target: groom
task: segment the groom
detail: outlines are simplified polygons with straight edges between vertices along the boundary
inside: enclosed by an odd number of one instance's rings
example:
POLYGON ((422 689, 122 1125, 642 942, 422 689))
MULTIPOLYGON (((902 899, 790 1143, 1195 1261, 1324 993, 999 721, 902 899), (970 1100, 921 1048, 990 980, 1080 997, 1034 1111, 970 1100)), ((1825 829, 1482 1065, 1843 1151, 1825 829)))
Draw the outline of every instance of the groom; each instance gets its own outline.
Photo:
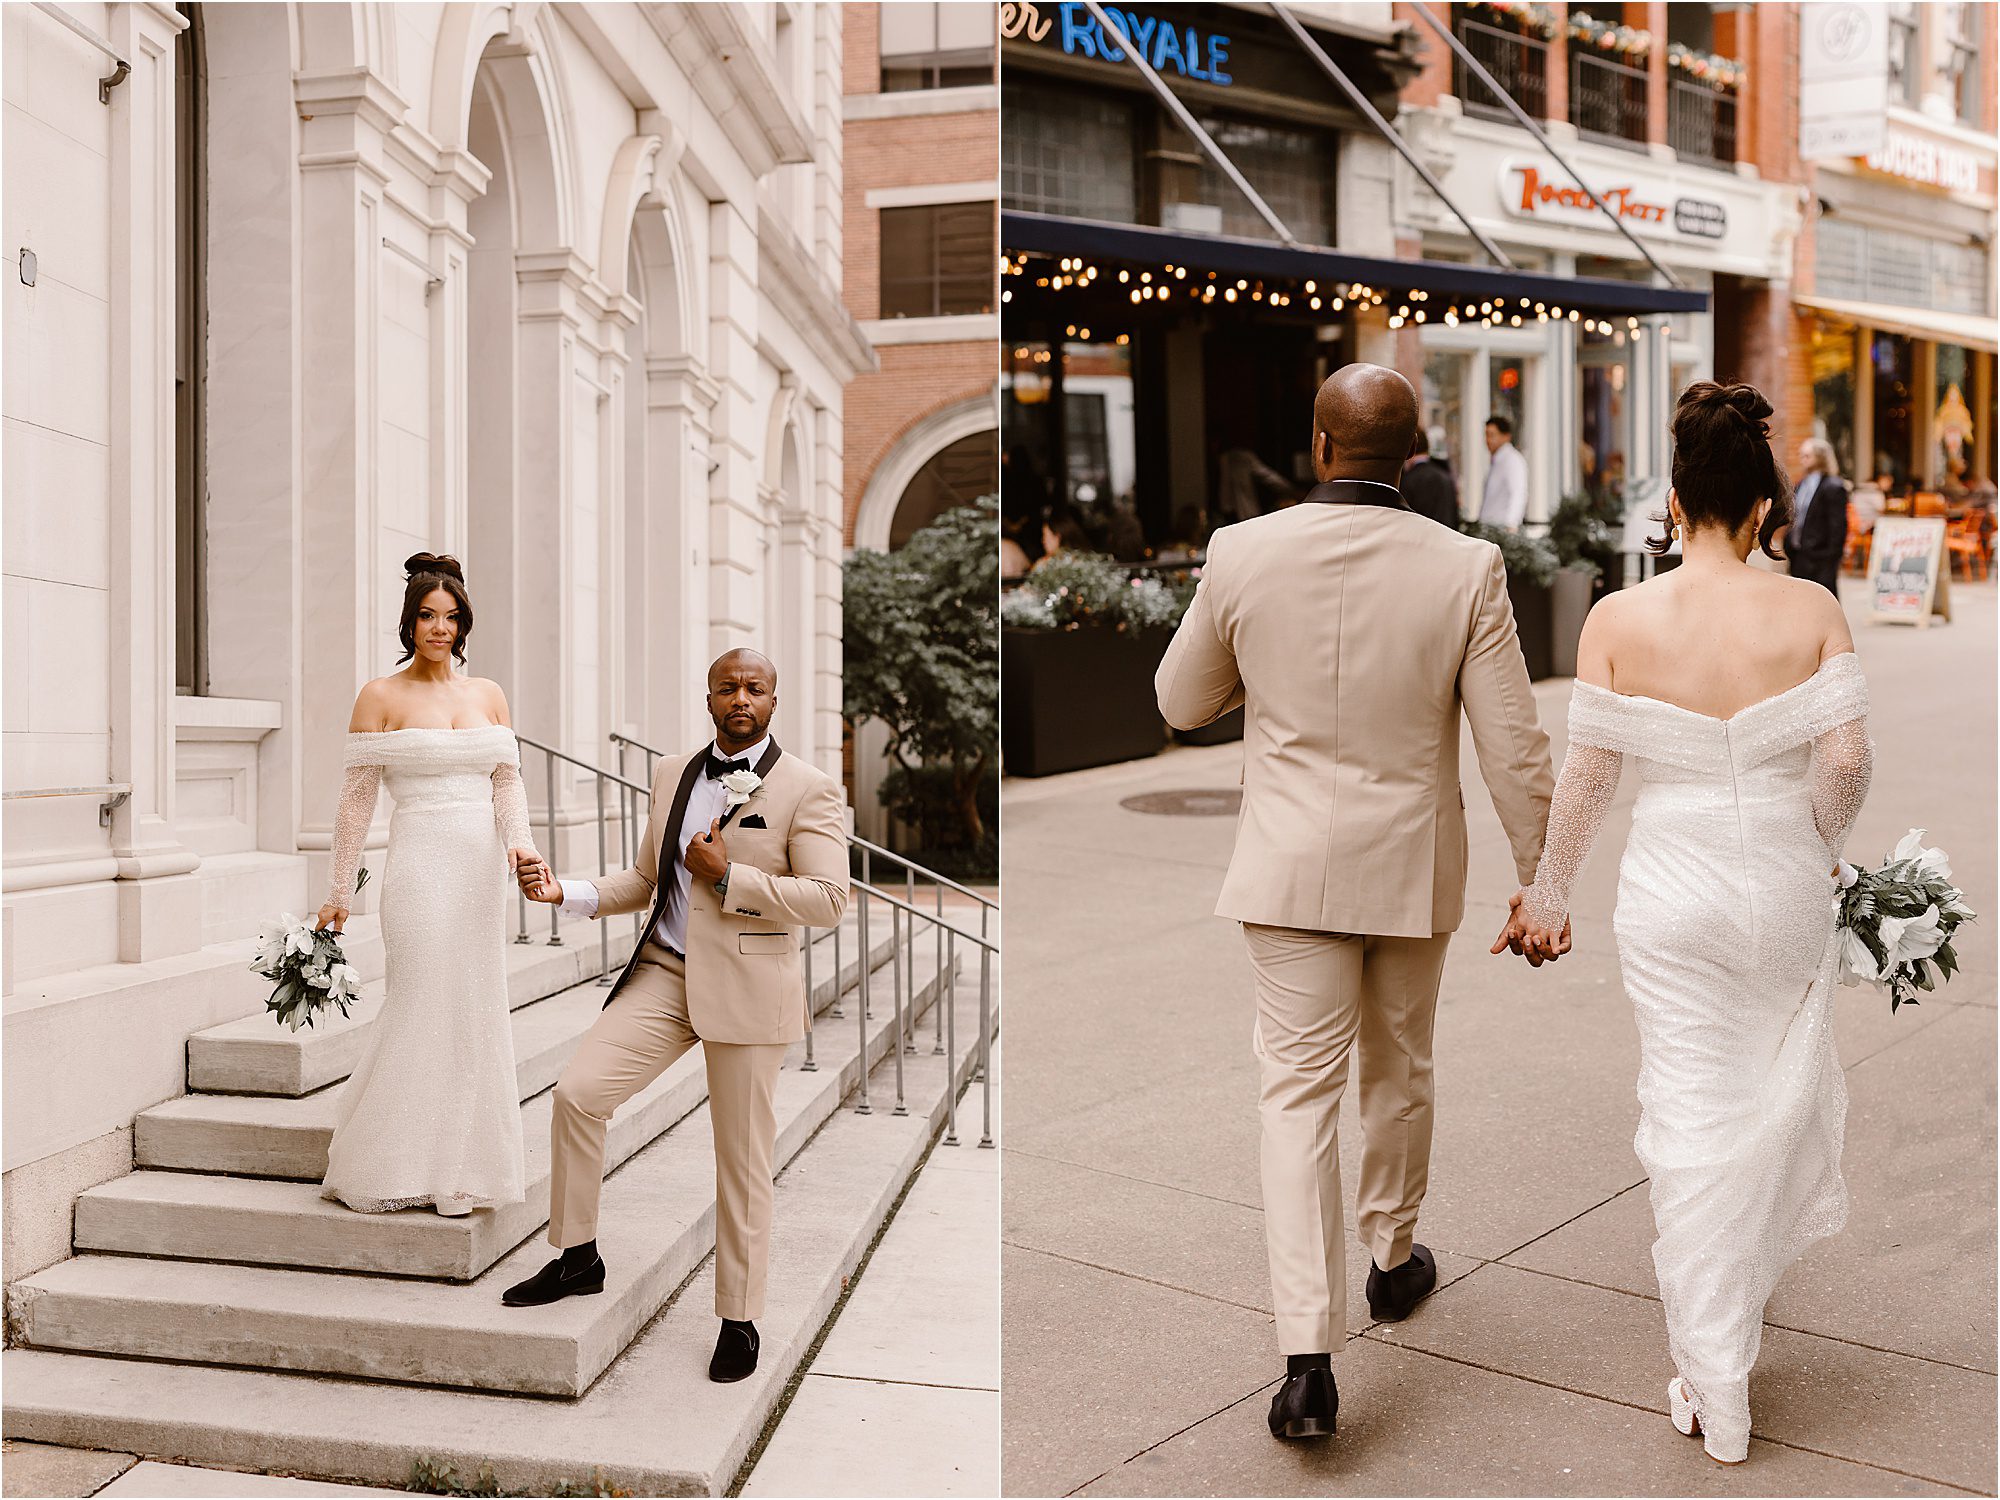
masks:
POLYGON ((1275 1437, 1331 1436, 1339 1401, 1329 1358, 1346 1333, 1345 1233, 1336 1130, 1351 1052, 1356 1056, 1363 1142, 1357 1197, 1358 1230, 1373 1259, 1365 1290, 1375 1320, 1401 1320, 1436 1286, 1436 1259, 1413 1235, 1427 1181, 1432 1132, 1432 1044, 1436 1001, 1449 938, 1462 916, 1468 845, 1458 767, 1462 711, 1524 887, 1534 880, 1553 786, 1547 737, 1539 727, 1497 547, 1439 526, 1405 506, 1397 482, 1417 442, 1418 401, 1407 379, 1389 368, 1354 363, 1329 376, 1315 398, 1310 454, 1318 484, 1299 505, 1221 529, 1211 540, 1199 587, 1155 678, 1159 707, 1170 725, 1191 730, 1246 705, 1243 811, 1216 913, 1242 922, 1255 982, 1263 1202, 1277 1332, 1288 1369, 1268 1416, 1275 1437))
POLYGON ((549 1241, 562 1254, 502 1296, 508 1306, 539 1305, 604 1289, 606 1269, 595 1240, 608 1123, 616 1110, 698 1042, 703 1044, 716 1163, 716 1312, 723 1321, 708 1373, 716 1382, 740 1381, 757 1367, 773 1195, 776 1078, 788 1045, 803 1037, 811 1021, 795 929, 837 926, 849 893, 842 788, 815 766, 782 751, 767 730, 777 702, 777 668, 760 652, 737 648, 709 668, 706 704, 716 730, 714 741, 681 758, 663 758, 654 773, 648 827, 633 868, 596 880, 554 880, 540 863, 523 862, 518 879, 529 898, 560 904, 565 914, 605 917, 649 910, 646 934, 553 1090, 549 1241))

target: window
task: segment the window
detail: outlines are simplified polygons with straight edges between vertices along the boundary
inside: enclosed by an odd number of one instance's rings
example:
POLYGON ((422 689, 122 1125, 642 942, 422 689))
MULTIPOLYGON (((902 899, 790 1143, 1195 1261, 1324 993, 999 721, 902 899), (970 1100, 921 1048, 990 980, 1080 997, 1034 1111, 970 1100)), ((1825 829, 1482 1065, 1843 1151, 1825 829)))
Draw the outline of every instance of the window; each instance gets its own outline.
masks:
POLYGON ((1017 81, 1010 75, 1003 83, 1003 115, 1007 126, 1001 133, 1001 184, 1003 205, 1010 209, 1123 223, 1137 222, 1136 115, 1133 104, 1122 98, 1017 81))
POLYGON ((1905 0, 1892 6, 1889 14, 1888 47, 1892 101, 1915 107, 1921 98, 1922 72, 1919 21, 1916 5, 1905 0))
POLYGON ((880 211, 880 317, 891 318, 990 313, 994 307, 997 260, 993 203, 986 201, 887 208, 880 211))
MULTIPOLYGON (((1337 155, 1337 137, 1329 133, 1213 115, 1200 117, 1201 124, 1288 229, 1304 244, 1330 245, 1333 241, 1332 189, 1337 155)), ((1162 183, 1163 221, 1171 226, 1258 240, 1274 238, 1273 229, 1192 138, 1175 125, 1166 127, 1175 145, 1170 155, 1174 163, 1162 183), (1183 158, 1199 163, 1191 174, 1177 169, 1183 158), (1190 207, 1207 214, 1208 224, 1189 214, 1190 207)))
POLYGON ((1948 34, 1947 86, 1960 121, 1977 128, 1980 122, 1980 86, 1981 70, 1978 63, 1979 6, 1961 3, 1945 7, 1951 18, 1948 34))
POLYGON ((994 78, 996 6, 987 4, 899 3, 877 6, 880 23, 881 89, 883 93, 992 84, 994 78))
POLYGON ((890 550, 900 548, 919 530, 953 508, 971 504, 981 497, 995 493, 998 480, 998 434, 989 429, 959 438, 929 459, 904 489, 891 525, 890 550))

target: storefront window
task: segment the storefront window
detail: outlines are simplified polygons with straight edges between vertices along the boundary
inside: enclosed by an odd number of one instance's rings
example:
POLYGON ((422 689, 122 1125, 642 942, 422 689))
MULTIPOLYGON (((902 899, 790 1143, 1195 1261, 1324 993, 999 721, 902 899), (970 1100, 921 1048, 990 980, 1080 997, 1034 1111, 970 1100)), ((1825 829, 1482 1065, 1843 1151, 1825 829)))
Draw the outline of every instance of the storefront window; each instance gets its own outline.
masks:
POLYGON ((1469 355, 1449 352, 1430 352, 1426 358, 1424 373, 1423 414, 1431 459, 1449 466, 1456 478, 1467 472, 1464 426, 1464 382, 1469 355))
MULTIPOLYGON (((1338 146, 1336 134, 1208 114, 1199 122, 1294 236, 1305 244, 1333 244, 1332 188, 1338 146)), ((1189 231, 1258 239, 1276 238, 1271 227, 1191 136, 1169 121, 1162 128, 1170 143, 1163 157, 1160 199, 1163 226, 1189 231)))
POLYGON ((1001 133, 1001 184, 1003 205, 1009 209, 1122 223, 1137 222, 1135 106, 1119 96, 1025 82, 1008 76, 1003 83, 1003 109, 1008 128, 1001 133))
POLYGON ((1970 351, 1961 346, 1941 344, 1935 348, 1935 390, 1930 420, 1933 484, 1951 498, 1963 493, 1974 477, 1975 421, 1968 399, 1972 384, 1973 364, 1970 351))
POLYGON ((1854 450, 1855 366, 1855 337, 1851 329, 1830 326, 1815 322, 1811 336, 1810 361, 1814 408, 1813 435, 1831 444, 1841 473, 1851 477, 1859 475, 1854 450))
POLYGON ((1907 493, 1911 482, 1912 412, 1914 393, 1914 350, 1911 340, 1901 335, 1874 333, 1872 341, 1873 384, 1873 441, 1875 450, 1870 473, 1895 493, 1907 493))
POLYGON ((1622 499, 1629 452, 1629 410, 1626 396, 1630 377, 1627 348, 1611 336, 1588 331, 1582 336, 1579 375, 1580 418, 1578 429, 1578 472, 1584 492, 1598 502, 1622 499))
POLYGON ((1520 357, 1489 356, 1489 415, 1505 415, 1514 427, 1513 443, 1521 448, 1525 415, 1525 362, 1520 357))

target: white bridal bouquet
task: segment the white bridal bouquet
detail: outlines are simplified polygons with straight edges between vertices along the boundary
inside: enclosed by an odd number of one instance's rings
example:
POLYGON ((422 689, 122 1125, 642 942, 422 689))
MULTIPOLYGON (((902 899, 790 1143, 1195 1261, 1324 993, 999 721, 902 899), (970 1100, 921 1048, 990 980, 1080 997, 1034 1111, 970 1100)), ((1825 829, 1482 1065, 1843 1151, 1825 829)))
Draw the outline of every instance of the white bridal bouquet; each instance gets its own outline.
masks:
POLYGON ((1858 870, 1843 861, 1840 866, 1839 933, 1842 983, 1849 986, 1864 980, 1890 991, 1892 1013, 1903 1003, 1917 1004, 1917 992, 1931 992, 1958 969, 1951 938, 1960 924, 1976 917, 1958 889, 1950 883, 1951 867, 1943 850, 1923 846, 1924 829, 1912 829, 1877 870, 1858 870))
MULTIPOLYGON (((250 968, 276 984, 266 1006, 280 1024, 295 1032, 302 1026, 312 1027, 317 1016, 328 1007, 337 1006, 343 1018, 362 988, 359 972, 346 962, 337 934, 330 929, 316 929, 286 913, 260 927, 258 953, 250 968)), ((359 891, 370 876, 365 866, 358 873, 354 890, 359 891)))

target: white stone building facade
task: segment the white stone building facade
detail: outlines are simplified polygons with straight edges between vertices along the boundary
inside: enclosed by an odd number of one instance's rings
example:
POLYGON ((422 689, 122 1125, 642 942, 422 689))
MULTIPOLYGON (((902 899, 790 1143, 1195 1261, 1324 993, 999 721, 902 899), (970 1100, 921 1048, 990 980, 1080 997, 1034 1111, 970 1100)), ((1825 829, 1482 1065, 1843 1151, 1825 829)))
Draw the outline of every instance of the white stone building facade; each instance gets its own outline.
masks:
MULTIPOLYGON (((395 668, 403 558, 423 548, 460 556, 476 612, 467 669, 503 685, 519 731, 593 764, 613 765, 612 731, 673 751, 710 733, 701 702, 705 664, 729 645, 757 644, 780 663, 780 742, 840 774, 842 387, 875 356, 841 301, 841 7, 833 4, 66 4, 5 6, 4 844, 6 1279, 65 1254, 74 1193, 130 1168, 132 1115, 185 1087, 184 1038, 262 1003, 238 940, 275 911, 312 912, 324 891, 345 724, 360 684, 395 668)), ((596 868, 595 781, 562 773, 555 787, 558 868, 596 868)), ((539 756, 526 756, 537 841, 550 799, 539 756)))

